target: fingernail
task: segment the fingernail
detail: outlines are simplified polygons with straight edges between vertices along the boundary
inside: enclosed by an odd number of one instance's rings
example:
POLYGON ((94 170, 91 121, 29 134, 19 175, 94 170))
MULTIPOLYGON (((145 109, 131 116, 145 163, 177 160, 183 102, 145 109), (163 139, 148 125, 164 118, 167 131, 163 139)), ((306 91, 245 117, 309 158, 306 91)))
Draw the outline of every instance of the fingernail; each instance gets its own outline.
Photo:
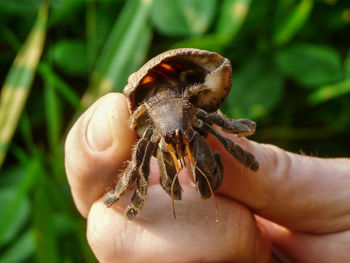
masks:
POLYGON ((107 150, 111 146, 113 142, 111 122, 111 117, 108 112, 104 107, 102 103, 95 111, 92 116, 88 125, 87 132, 87 140, 89 144, 94 150, 99 151, 103 151, 107 150))

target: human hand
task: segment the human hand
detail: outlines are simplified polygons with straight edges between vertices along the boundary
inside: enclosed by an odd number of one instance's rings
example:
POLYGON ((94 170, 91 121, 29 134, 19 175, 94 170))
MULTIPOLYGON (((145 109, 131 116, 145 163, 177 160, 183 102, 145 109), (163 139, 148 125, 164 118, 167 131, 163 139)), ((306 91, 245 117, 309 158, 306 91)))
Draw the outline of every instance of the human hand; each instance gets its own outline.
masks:
POLYGON ((217 192, 216 199, 219 207, 220 219, 218 231, 215 222, 215 208, 211 200, 201 200, 199 194, 187 173, 180 174, 180 183, 184 189, 183 200, 175 203, 177 219, 172 218, 171 200, 159 185, 157 176, 159 176, 156 163, 151 163, 150 185, 145 206, 133 221, 128 221, 124 215, 124 211, 129 202, 130 194, 108 209, 101 199, 107 188, 113 188, 117 179, 117 175, 129 157, 131 148, 135 141, 134 133, 126 126, 129 115, 125 98, 120 94, 108 94, 95 103, 76 123, 68 135, 65 148, 66 156, 66 169, 74 200, 80 213, 88 219, 87 235, 90 246, 98 259, 102 262, 198 262, 206 261, 268 262, 270 255, 270 239, 281 250, 298 262, 345 262, 350 240, 350 215, 348 202, 350 195, 349 159, 321 159, 291 154, 273 146, 259 144, 225 134, 244 148, 253 153, 260 163, 260 169, 256 174, 243 167, 212 137, 207 138, 213 150, 219 151, 224 164, 225 174, 223 185, 217 192), (290 228, 288 230, 261 218, 255 219, 254 213, 290 228))

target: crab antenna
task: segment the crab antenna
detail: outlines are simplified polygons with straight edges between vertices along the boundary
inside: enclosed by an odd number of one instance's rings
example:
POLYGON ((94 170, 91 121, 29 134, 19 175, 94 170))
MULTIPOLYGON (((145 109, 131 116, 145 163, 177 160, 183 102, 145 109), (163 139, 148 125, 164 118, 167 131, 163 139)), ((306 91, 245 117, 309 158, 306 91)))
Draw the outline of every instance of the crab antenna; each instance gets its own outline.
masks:
POLYGON ((176 154, 177 156, 181 166, 184 166, 182 162, 183 155, 182 154, 181 150, 179 148, 179 144, 176 144, 176 154))
POLYGON ((176 169, 177 172, 172 181, 171 188, 172 207, 173 215, 176 220, 175 204, 174 201, 174 186, 175 182, 178 177, 178 174, 182 171, 183 167, 182 164, 180 168, 173 146, 170 144, 168 144, 168 149, 171 155, 175 165, 176 169))
POLYGON ((183 140, 185 145, 186 151, 190 160, 190 161, 195 167, 195 163, 192 155, 190 150, 188 141, 184 138, 184 140, 183 140))
POLYGON ((170 144, 168 144, 168 149, 171 155, 175 165, 177 171, 180 170, 180 167, 178 163, 177 157, 174 150, 173 146, 170 144))
POLYGON ((182 150, 179 144, 176 144, 176 153, 180 162, 181 166, 182 166, 186 167, 186 163, 184 157, 185 159, 185 155, 182 150))
POLYGON ((177 172, 173 179, 171 186, 171 190, 172 204, 172 208, 174 219, 176 219, 175 205, 174 200, 174 186, 175 182, 178 177, 179 173, 182 171, 183 167, 182 165, 181 167, 178 171, 177 169, 177 172))
POLYGON ((208 178, 204 173, 195 163, 190 151, 189 145, 187 141, 184 141, 187 153, 192 164, 203 176, 205 179, 207 183, 212 196, 213 200, 216 210, 216 220, 217 226, 218 228, 219 218, 219 213, 217 204, 214 192, 211 187, 210 182, 208 178))

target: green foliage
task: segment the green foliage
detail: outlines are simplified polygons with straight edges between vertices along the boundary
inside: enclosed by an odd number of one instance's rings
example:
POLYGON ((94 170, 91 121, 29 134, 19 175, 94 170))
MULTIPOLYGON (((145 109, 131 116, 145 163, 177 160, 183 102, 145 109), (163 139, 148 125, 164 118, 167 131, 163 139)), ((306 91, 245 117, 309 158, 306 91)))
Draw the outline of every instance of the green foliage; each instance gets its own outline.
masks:
POLYGON ((34 239, 34 235, 32 231, 31 230, 27 230, 27 231, 20 235, 16 238, 16 242, 3 253, 0 257, 0 262, 2 263, 23 262, 29 258, 34 252, 35 249, 34 244, 35 244, 34 239))
MULTIPOLYGON (((30 204, 28 198, 23 198, 16 206, 14 210, 12 218, 8 220, 8 224, 6 228, 2 233, 2 243, 5 243, 12 239, 19 231, 24 224, 29 218, 30 204)), ((7 212, 12 204, 16 197, 15 187, 14 186, 6 188, 2 188, 0 194, 0 203, 3 204, 0 214, 0 217, 3 218, 8 214, 7 212)))
POLYGON ((186 36, 199 35, 205 33, 210 25, 214 17, 217 1, 213 0, 155 0, 152 9, 152 19, 154 27, 161 33, 167 36, 186 36))
POLYGON ((243 23, 249 10, 250 5, 252 1, 250 0, 226 0, 222 3, 221 7, 219 19, 217 23, 216 29, 216 33, 229 40, 232 40, 236 34, 237 34, 243 23))
POLYGON ((2 85, 0 103, 0 202, 0 262, 97 262, 88 246, 85 235, 85 222, 77 213, 70 194, 63 166, 63 147, 66 134, 78 115, 101 95, 111 91, 121 91, 131 73, 137 70, 148 58, 171 48, 194 47, 216 51, 231 60, 233 68, 233 79, 232 90, 221 109, 225 114, 235 118, 251 118, 259 124, 253 139, 265 143, 273 143, 289 150, 316 153, 322 156, 350 156, 350 126, 350 2, 337 0, 312 1, 308 0, 120 0, 103 1, 63 0, 51 0, 47 9, 46 0, 12 0, 0 2, 0 76, 2 85))
POLYGON ((86 43, 81 40, 64 39, 55 43, 52 47, 52 55, 53 63, 62 71, 68 74, 75 75, 82 75, 88 73, 87 54, 87 50, 86 43))
POLYGON ((275 17, 274 24, 274 42, 277 46, 285 43, 289 41, 301 28, 305 23, 311 13, 313 5, 314 0, 303 0, 299 1, 293 0, 279 0, 275 17))
POLYGON ((96 61, 96 65, 92 72, 90 85, 82 99, 83 106, 86 107, 92 103, 96 98, 110 91, 121 91, 124 86, 127 82, 127 77, 141 65, 145 57, 150 44, 151 32, 149 21, 151 8, 151 1, 144 1, 132 0, 125 3, 118 17, 115 22, 100 54, 96 61))
POLYGON ((233 79, 232 90, 223 106, 224 111, 232 116, 245 116, 246 118, 257 119, 264 116, 272 110, 277 104, 281 98, 283 87, 283 75, 271 64, 267 60, 260 58, 253 58, 244 63, 239 71, 235 74, 233 79))
POLYGON ((302 43, 298 43, 290 46, 280 52, 277 57, 278 66, 288 75, 305 86, 317 87, 317 86, 341 80, 343 76, 343 71, 340 57, 337 52, 332 48, 302 43))

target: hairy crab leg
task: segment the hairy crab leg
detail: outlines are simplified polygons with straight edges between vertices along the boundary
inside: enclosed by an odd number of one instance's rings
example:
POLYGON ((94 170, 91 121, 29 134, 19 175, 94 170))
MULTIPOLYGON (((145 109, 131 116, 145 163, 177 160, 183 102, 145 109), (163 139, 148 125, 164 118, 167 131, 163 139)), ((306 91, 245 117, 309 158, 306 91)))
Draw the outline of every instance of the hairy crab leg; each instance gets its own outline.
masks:
MULTIPOLYGON (((171 187, 174 177, 177 173, 175 165, 173 160, 170 154, 169 153, 164 151, 159 147, 157 153, 157 158, 160 175, 160 183, 162 187, 168 194, 171 198, 171 187)), ((173 195, 175 200, 181 200, 181 198, 182 190, 178 179, 176 179, 174 185, 174 195, 173 195)))
POLYGON ((226 117, 222 115, 218 115, 217 113, 208 113, 205 111, 201 109, 197 109, 196 112, 196 116, 200 119, 209 124, 214 124, 219 126, 225 131, 229 133, 233 133, 238 135, 239 137, 252 135, 255 131, 256 125, 256 123, 252 121, 247 119, 243 119, 233 120, 226 117))
POLYGON ((138 123, 142 117, 146 115, 147 113, 147 108, 145 104, 142 104, 133 112, 131 117, 130 120, 131 120, 130 124, 130 128, 135 129, 136 126, 137 128, 138 123))
POLYGON ((148 180, 150 169, 150 161, 152 154, 155 149, 157 145, 159 140, 158 141, 154 141, 150 140, 147 145, 145 151, 139 170, 139 176, 137 179, 137 188, 136 188, 132 197, 131 204, 127 207, 126 211, 126 215, 129 220, 130 220, 134 219, 138 212, 143 207, 147 193, 148 185, 148 180))
POLYGON ((168 144, 168 149, 172 157, 177 171, 173 179, 171 186, 171 191, 172 205, 173 217, 176 219, 175 205, 174 200, 174 186, 180 172, 182 171, 183 167, 183 166, 180 167, 178 162, 176 154, 172 145, 170 144, 168 144))
POLYGON ((202 170, 197 166, 195 161, 193 157, 190 149, 189 144, 187 141, 188 140, 184 140, 185 147, 191 163, 195 168, 195 169, 199 171, 205 179, 208 185, 208 187, 210 191, 216 210, 216 222, 218 225, 219 221, 219 214, 218 207, 213 189, 212 190, 211 184, 208 178, 202 170))
POLYGON ((259 164, 256 160, 254 156, 254 155, 249 152, 242 149, 241 147, 222 135, 218 132, 212 127, 206 123, 203 123, 202 128, 205 131, 215 136, 223 145, 228 152, 241 163, 245 166, 256 172, 259 168, 259 164))
POLYGON ((128 191, 133 185, 139 174, 139 170, 138 168, 141 164, 143 157, 143 155, 150 137, 151 137, 152 133, 152 128, 147 128, 144 133, 142 137, 137 143, 135 147, 133 148, 131 161, 129 162, 120 179, 113 190, 108 192, 104 196, 104 203, 109 207, 128 191))

